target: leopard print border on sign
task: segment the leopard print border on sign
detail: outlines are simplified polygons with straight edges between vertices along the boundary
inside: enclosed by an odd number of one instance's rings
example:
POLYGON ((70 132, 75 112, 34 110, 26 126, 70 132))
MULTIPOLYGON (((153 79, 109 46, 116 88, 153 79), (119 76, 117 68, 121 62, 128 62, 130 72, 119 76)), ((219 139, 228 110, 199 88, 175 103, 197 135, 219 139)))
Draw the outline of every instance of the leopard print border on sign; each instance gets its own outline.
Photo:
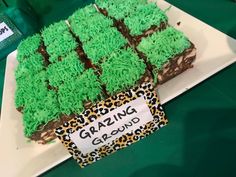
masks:
POLYGON ((135 142, 139 141, 160 128, 166 125, 168 122, 162 107, 156 94, 151 83, 147 82, 125 92, 122 92, 105 100, 98 103, 94 106, 86 110, 71 120, 65 123, 61 126, 56 129, 55 132, 58 137, 69 152, 77 161, 81 167, 85 167, 85 166, 94 162, 114 152, 130 145, 135 142), (143 126, 141 126, 137 129, 118 138, 111 142, 104 145, 90 153, 83 154, 71 140, 69 135, 82 128, 97 119, 101 116, 104 115, 118 107, 127 103, 141 96, 145 99, 153 117, 153 121, 149 122, 143 126))

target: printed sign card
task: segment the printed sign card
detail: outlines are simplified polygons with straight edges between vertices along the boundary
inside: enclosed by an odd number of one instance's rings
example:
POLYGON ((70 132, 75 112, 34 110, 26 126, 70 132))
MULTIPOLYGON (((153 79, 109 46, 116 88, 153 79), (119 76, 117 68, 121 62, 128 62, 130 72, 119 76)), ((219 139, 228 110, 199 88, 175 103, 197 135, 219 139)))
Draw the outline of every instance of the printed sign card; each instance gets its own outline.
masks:
POLYGON ((8 26, 5 22, 1 22, 3 23, 0 23, 0 42, 1 42, 7 38, 14 34, 13 32, 8 26))
POLYGON ((3 14, 0 14, 0 56, 6 54, 5 52, 7 48, 11 47, 16 43, 22 38, 22 34, 18 29, 12 22, 10 19, 10 18, 3 14))
POLYGON ((151 83, 143 83, 143 84, 127 91, 118 94, 96 104, 96 105, 85 111, 56 129, 55 132, 58 137, 73 157, 79 164, 82 167, 97 161, 101 158, 128 146, 135 142, 136 142, 164 126, 168 123, 166 116, 151 83))

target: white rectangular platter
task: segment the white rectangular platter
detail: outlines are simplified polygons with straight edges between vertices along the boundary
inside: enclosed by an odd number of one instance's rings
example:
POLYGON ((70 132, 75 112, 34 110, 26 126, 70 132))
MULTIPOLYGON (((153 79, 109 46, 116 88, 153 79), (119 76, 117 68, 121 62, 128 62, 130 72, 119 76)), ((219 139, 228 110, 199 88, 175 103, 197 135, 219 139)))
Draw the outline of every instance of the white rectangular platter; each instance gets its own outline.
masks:
MULTIPOLYGON (((17 112, 14 106, 14 93, 16 85, 14 75, 14 71, 17 65, 16 56, 16 50, 8 56, 7 61, 2 107, 2 113, 0 121, 0 137, 1 141, 0 152, 0 171, 2 176, 13 177, 20 177, 35 176, 40 174, 67 159, 70 157, 63 145, 58 141, 52 144, 44 145, 40 145, 32 142, 28 143, 23 134, 22 119, 21 113, 17 112)), ((158 91, 162 104, 163 104, 174 98, 212 75, 233 63, 236 61, 236 41, 228 36, 213 28, 173 6, 167 13, 170 21, 170 24, 183 31, 197 47, 197 59, 194 64, 194 68, 190 69, 164 84, 158 89, 158 91), (181 21, 180 25, 176 24, 181 21)), ((162 9, 166 9, 171 5, 164 1, 159 1, 158 4, 162 9)))

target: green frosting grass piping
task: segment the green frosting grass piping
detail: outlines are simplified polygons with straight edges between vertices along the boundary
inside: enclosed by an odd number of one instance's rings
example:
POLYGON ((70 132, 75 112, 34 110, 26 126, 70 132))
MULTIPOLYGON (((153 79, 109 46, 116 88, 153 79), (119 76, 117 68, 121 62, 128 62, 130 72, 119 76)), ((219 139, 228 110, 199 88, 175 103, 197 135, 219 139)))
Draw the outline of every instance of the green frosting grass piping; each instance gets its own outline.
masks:
POLYGON ((158 69, 158 70, 162 68, 163 65, 176 55, 182 52, 186 49, 190 47, 191 44, 185 35, 181 32, 177 30, 172 27, 168 27, 165 31, 157 32, 150 36, 142 40, 138 47, 138 50, 144 53, 147 57, 148 61, 158 69))
POLYGON ((42 33, 41 34, 43 38, 44 44, 47 46, 54 42, 55 40, 65 32, 69 30, 69 29, 66 23, 64 22, 66 21, 59 21, 59 22, 52 24, 49 26, 43 29, 42 33))
POLYGON ((69 114, 74 113, 79 113, 84 110, 84 105, 82 105, 86 102, 92 101, 93 102, 97 100, 101 94, 102 93, 100 84, 97 77, 94 72, 93 69, 88 69, 80 76, 73 81, 65 81, 63 85, 59 86, 58 95, 60 106, 62 113, 69 115, 69 114))
POLYGON ((110 95, 120 91, 124 90, 134 85, 142 76, 145 72, 146 66, 144 63, 131 48, 127 48, 129 49, 123 49, 118 51, 118 52, 111 54, 111 55, 101 66, 102 70, 102 74, 100 77, 102 83, 106 85, 106 88, 110 95))
POLYGON ((143 33, 146 30, 153 26, 160 26, 161 22, 167 23, 167 17, 163 11, 159 8, 157 6, 155 3, 150 3, 146 5, 141 5, 137 7, 137 10, 128 17, 124 19, 124 22, 126 25, 130 30, 130 34, 133 35, 139 35, 143 33))
POLYGON ((76 41, 73 37, 71 33, 70 34, 69 29, 67 25, 64 21, 61 21, 51 25, 47 28, 46 28, 42 31, 42 35, 45 46, 47 51, 50 56, 49 61, 53 63, 56 62, 58 62, 58 58, 60 57, 64 57, 70 52, 74 50, 75 50, 78 45, 76 41))
POLYGON ((21 42, 17 48, 17 58, 18 62, 22 62, 28 57, 29 57, 37 52, 37 50, 38 50, 41 43, 41 38, 39 34, 36 34, 32 36, 27 38, 21 42))
POLYGON ((33 99, 37 99, 39 100, 43 98, 46 94, 47 92, 47 86, 46 82, 47 78, 46 73, 45 71, 42 71, 37 74, 30 74, 24 77, 21 77, 16 79, 17 83, 16 84, 17 88, 15 97, 15 101, 16 107, 23 107, 28 104, 31 104, 31 102, 33 99))
POLYGON ((66 57, 62 59, 63 60, 54 64, 50 64, 47 69, 48 79, 49 77, 49 83, 51 86, 58 87, 62 84, 67 81, 69 81, 73 82, 74 79, 80 75, 81 75, 84 70, 84 66, 80 61, 79 57, 75 51, 69 53, 66 57))
POLYGON ((83 48, 85 52, 91 60, 93 64, 99 64, 103 58, 108 56, 110 54, 116 50, 120 49, 122 47, 126 44, 127 44, 127 40, 118 32, 116 28, 107 28, 107 30, 103 33, 99 34, 90 41, 83 44, 83 48))
POLYGON ((60 57, 64 57, 70 52, 76 49, 78 45, 74 38, 73 37, 69 32, 65 32, 59 36, 58 37, 54 42, 49 45, 48 45, 46 49, 49 55, 50 55, 49 60, 50 62, 55 63, 53 62, 58 62, 58 58, 60 57))
POLYGON ((107 28, 112 26, 113 25, 113 21, 111 19, 107 18, 101 14, 99 13, 97 13, 92 16, 85 18, 87 19, 80 18, 82 17, 73 16, 69 18, 69 22, 71 26, 71 29, 76 36, 79 37, 82 42, 85 42, 90 40, 95 36, 100 33, 103 33, 107 28))

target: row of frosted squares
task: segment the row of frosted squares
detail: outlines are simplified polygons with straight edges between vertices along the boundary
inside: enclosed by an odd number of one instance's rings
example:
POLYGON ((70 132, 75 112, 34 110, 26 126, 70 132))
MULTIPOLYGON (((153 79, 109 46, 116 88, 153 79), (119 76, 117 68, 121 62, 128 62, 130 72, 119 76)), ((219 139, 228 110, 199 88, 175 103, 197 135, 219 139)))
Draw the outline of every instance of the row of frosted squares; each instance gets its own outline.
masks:
POLYGON ((102 93, 101 89, 100 84, 97 77, 92 69, 85 70, 84 65, 81 61, 80 57, 78 55, 75 51, 71 51, 68 55, 64 57, 59 61, 55 63, 50 64, 47 68, 48 79, 49 81, 49 85, 54 87, 57 91, 58 101, 60 108, 60 112, 63 114, 69 115, 73 113, 78 113, 82 112, 86 103, 91 102, 93 103, 101 98, 102 93))
POLYGON ((101 87, 97 77, 92 69, 84 71, 84 66, 76 52, 72 51, 67 56, 63 57, 58 62, 50 64, 45 68, 43 56, 39 53, 34 53, 29 57, 24 59, 18 66, 15 72, 17 84, 17 87, 15 95, 15 101, 16 107, 22 109, 23 113, 24 132, 27 137, 30 137, 37 130, 40 125, 45 124, 53 120, 58 119, 61 114, 65 114, 69 115, 72 113, 80 113, 84 108, 84 104, 87 102, 92 102, 101 99, 102 95, 101 87))
MULTIPOLYGON (((85 70, 84 65, 76 52, 78 44, 71 33, 69 28, 65 21, 61 21, 50 26, 42 31, 42 37, 38 34, 28 38, 19 45, 17 59, 19 63, 16 73, 17 88, 15 101, 18 108, 23 108, 25 132, 25 136, 31 136, 41 124, 45 124, 52 120, 56 119, 62 114, 80 113, 84 109, 84 105, 88 103, 94 103, 104 98, 101 85, 105 85, 108 92, 111 95, 129 88, 138 83, 144 75, 147 68, 143 60, 140 59, 135 51, 127 46, 127 41, 118 30, 114 27, 111 19, 100 14, 94 6, 90 5, 75 12, 68 20, 70 26, 72 31, 82 42, 83 48, 89 59, 102 70, 101 75, 97 76, 92 68, 85 70), (43 56, 39 53, 39 49, 43 42, 49 55, 50 64, 46 67, 43 56)), ((190 43, 183 33, 171 27, 156 33, 142 40, 137 48, 146 55, 149 62, 159 69, 171 58, 180 53, 190 46, 190 43)), ((125 18, 124 22, 129 26, 130 30, 134 34, 138 34, 150 26, 166 20, 165 14, 152 3, 146 4, 146 1, 131 0, 127 1, 121 0, 111 0, 103 2, 107 5, 103 7, 112 9, 114 7, 124 3, 124 7, 118 7, 127 9, 119 12, 115 18, 125 18), (141 18, 150 18, 150 21, 142 21, 141 18)), ((97 0, 98 5, 103 4, 97 0)), ((109 15, 111 14, 109 9, 109 15)))
POLYGON ((82 74, 84 71, 85 70, 84 65, 80 60, 79 56, 78 55, 75 51, 71 51, 73 52, 68 53, 68 55, 62 58, 61 61, 51 64, 47 67, 47 72, 49 81, 49 85, 57 88, 58 87, 66 81, 71 81, 71 82, 82 74))
POLYGON ((70 30, 68 26, 65 21, 62 21, 55 23, 46 28, 42 31, 42 36, 44 43, 46 47, 47 52, 49 55, 49 61, 53 63, 56 62, 58 62, 60 57, 64 57, 65 56, 70 52, 74 50, 78 47, 78 42, 77 44, 76 40, 70 32, 70 30))
POLYGON ((72 31, 82 42, 84 51, 87 55, 89 59, 91 59, 92 63, 96 65, 100 65, 106 57, 115 51, 123 47, 127 44, 127 40, 123 36, 113 25, 113 21, 108 17, 106 17, 99 12, 97 10, 94 5, 90 5, 78 10, 69 18, 69 22, 71 26, 72 31))
POLYGON ((48 91, 46 82, 47 76, 45 69, 44 63, 44 59, 41 54, 38 53, 41 43, 41 37, 38 33, 36 35, 29 37, 21 42, 17 49, 17 59, 19 63, 17 68, 15 72, 16 83, 15 102, 16 107, 23 111, 23 116, 24 132, 26 136, 31 136, 37 129, 40 125, 54 119, 57 119, 59 114, 59 108, 58 106, 55 92, 51 91, 48 91))
POLYGON ((163 65, 169 61, 171 59, 178 54, 182 53, 183 51, 191 46, 191 44, 187 37, 180 31, 172 27, 168 27, 168 28, 162 31, 154 33, 154 34, 146 38, 142 39, 142 40, 138 47, 138 50, 142 52, 147 56, 147 60, 158 70, 162 69, 163 65))
POLYGON ((109 18, 104 17, 101 13, 99 13, 93 5, 90 5, 78 10, 73 14, 68 19, 72 32, 79 38, 81 42, 86 42, 91 40, 95 36, 100 33, 103 33, 105 30, 113 25, 113 21, 109 18))

